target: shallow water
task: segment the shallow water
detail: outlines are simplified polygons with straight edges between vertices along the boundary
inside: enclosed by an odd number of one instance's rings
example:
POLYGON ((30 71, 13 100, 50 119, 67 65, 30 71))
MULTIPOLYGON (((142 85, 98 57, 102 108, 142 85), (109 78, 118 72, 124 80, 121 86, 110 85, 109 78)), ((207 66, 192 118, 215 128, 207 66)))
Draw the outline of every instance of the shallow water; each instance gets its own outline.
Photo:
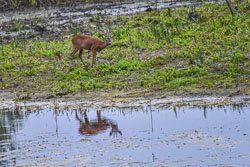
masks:
POLYGON ((250 117, 250 105, 244 105, 238 106, 229 105, 225 106, 197 107, 183 107, 172 109, 157 109, 153 107, 121 108, 112 107, 103 109, 99 112, 91 108, 87 110, 73 110, 56 111, 50 108, 46 108, 41 110, 27 111, 2 111, 0 114, 0 166, 20 166, 24 165, 37 166, 102 166, 175 166, 191 165, 193 166, 224 165, 235 165, 246 166, 250 164, 250 131, 249 127, 250 117))

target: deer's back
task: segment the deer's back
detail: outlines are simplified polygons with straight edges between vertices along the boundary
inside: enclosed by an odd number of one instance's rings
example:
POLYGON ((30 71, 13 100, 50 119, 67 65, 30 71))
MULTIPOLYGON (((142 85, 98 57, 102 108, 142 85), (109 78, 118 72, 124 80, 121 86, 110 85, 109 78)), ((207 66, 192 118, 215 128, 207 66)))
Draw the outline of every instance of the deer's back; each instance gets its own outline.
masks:
POLYGON ((86 35, 76 35, 72 40, 72 45, 73 43, 74 47, 82 48, 85 49, 90 50, 93 45, 99 45, 103 43, 100 39, 86 35))

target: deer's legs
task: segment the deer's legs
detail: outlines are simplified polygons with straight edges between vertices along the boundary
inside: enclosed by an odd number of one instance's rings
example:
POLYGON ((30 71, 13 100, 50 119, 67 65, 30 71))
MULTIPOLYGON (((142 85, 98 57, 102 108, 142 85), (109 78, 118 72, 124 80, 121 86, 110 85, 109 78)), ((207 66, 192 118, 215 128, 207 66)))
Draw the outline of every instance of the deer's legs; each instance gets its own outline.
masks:
POLYGON ((71 54, 71 60, 73 65, 74 65, 73 58, 73 57, 78 50, 78 48, 73 48, 75 49, 71 52, 70 56, 71 54))
POLYGON ((79 52, 79 57, 82 63, 85 65, 85 64, 82 59, 82 53, 83 49, 82 48, 79 52))
POLYGON ((89 125, 89 122, 86 112, 84 112, 84 118, 86 125, 89 125))
POLYGON ((92 60, 92 64, 93 66, 96 62, 96 51, 93 50, 92 53, 92 57, 93 55, 92 60))
POLYGON ((99 126, 101 123, 102 125, 101 112, 97 110, 96 112, 97 114, 97 118, 99 126))

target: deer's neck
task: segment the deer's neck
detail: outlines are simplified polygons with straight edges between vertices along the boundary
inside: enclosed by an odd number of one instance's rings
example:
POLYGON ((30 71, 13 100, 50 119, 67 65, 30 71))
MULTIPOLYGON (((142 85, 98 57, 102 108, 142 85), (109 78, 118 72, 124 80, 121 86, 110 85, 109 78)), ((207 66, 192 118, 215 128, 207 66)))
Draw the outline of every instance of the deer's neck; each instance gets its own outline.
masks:
POLYGON ((100 46, 101 50, 102 49, 106 48, 108 44, 106 43, 108 42, 102 42, 102 44, 100 46))

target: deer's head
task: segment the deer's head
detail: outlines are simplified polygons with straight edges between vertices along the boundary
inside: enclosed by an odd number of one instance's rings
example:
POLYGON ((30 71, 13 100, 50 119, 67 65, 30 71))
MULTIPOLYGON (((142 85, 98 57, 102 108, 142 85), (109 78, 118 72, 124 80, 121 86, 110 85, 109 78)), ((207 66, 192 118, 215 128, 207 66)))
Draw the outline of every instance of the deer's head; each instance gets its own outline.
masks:
POLYGON ((109 36, 106 36, 104 35, 102 36, 105 41, 107 44, 107 45, 111 45, 111 40, 113 37, 113 35, 109 36))

